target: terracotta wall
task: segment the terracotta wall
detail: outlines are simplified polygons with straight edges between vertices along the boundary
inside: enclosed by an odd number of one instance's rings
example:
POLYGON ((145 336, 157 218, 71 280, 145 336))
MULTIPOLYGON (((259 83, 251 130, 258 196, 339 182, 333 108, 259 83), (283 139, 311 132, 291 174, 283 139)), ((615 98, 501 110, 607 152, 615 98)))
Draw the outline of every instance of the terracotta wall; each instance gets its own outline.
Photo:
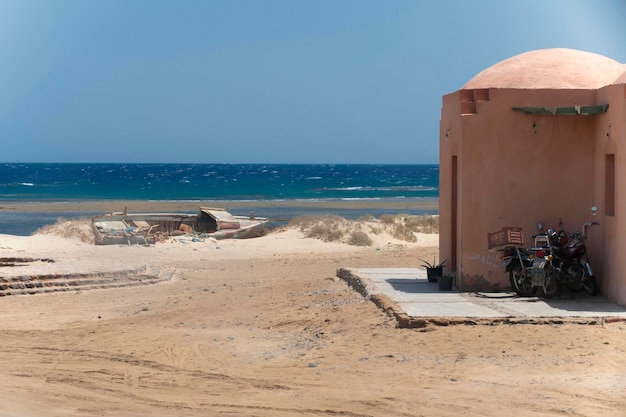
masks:
MULTIPOLYGON (((461 123, 460 93, 456 91, 443 97, 442 117, 440 123, 440 158, 439 199, 440 231, 439 235, 440 259, 447 259, 448 273, 455 276, 458 269, 458 263, 454 261, 459 249, 453 255, 453 236, 458 234, 459 229, 458 224, 453 234, 452 195, 452 157, 459 154, 461 131, 461 123)), ((457 157, 458 166, 463 162, 457 157)), ((462 207, 458 207, 456 211, 461 211, 462 207)))
POLYGON ((598 100, 604 102, 611 103, 607 113, 599 119, 596 128, 595 165, 595 181, 597 185, 595 192, 595 198, 598 202, 599 211, 598 218, 600 224, 601 233, 589 233, 588 246, 591 250, 591 262, 598 279, 601 291, 610 299, 626 306, 626 262, 623 258, 626 254, 626 231, 624 221, 626 217, 626 196, 624 192, 624 179, 626 179, 626 162, 624 158, 626 135, 626 85, 611 85, 598 91, 598 100), (606 169, 607 155, 613 155, 614 163, 614 214, 607 213, 606 169))
POLYGON ((530 236, 536 233, 535 223, 540 220, 547 226, 556 227, 560 216, 567 231, 579 229, 588 216, 591 205, 599 205, 596 184, 599 173, 594 155, 597 149, 598 120, 605 116, 536 116, 513 111, 511 107, 592 105, 596 103, 596 90, 544 90, 488 89, 490 90, 459 91, 444 96, 440 126, 440 214, 441 218, 440 243, 441 258, 456 258, 457 284, 461 290, 495 290, 508 288, 509 284, 498 255, 487 250, 487 233, 498 230, 505 226, 523 226, 527 247, 532 245, 530 236), (456 216, 451 210, 453 190, 452 165, 455 155, 457 167, 457 204, 456 216), (452 229, 456 217, 456 252, 454 255, 454 234, 452 229))

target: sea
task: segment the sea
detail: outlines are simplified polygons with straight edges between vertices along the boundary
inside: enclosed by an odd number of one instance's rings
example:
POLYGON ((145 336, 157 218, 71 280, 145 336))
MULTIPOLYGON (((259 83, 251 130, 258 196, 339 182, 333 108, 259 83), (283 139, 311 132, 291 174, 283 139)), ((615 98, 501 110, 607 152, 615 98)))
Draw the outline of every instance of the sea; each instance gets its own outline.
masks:
MULTIPOLYGON (((29 235, 41 227, 54 223, 59 219, 74 219, 102 213, 84 212, 22 212, 2 209, 2 204, 50 202, 61 203, 100 200, 197 201, 207 205, 209 201, 258 202, 257 215, 284 220, 307 214, 336 214, 351 219, 367 215, 377 216, 397 213, 418 214, 435 213, 417 209, 409 213, 404 209, 382 208, 370 209, 307 207, 305 203, 293 208, 288 202, 350 201, 419 202, 438 198, 439 166, 434 164, 402 165, 382 164, 161 164, 110 163, 0 163, 0 234, 29 235), (273 202, 270 207, 263 205, 269 201, 273 202)), ((245 208, 228 210, 237 215, 249 214, 251 209, 245 208)))

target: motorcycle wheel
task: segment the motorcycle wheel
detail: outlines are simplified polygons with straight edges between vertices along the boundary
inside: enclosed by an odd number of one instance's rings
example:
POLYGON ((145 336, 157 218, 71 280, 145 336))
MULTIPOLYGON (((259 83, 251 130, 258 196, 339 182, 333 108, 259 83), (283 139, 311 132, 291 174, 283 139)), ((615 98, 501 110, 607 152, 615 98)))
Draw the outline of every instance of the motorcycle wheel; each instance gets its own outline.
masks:
POLYGON ((594 276, 586 276, 583 280, 582 284, 586 292, 594 297, 597 293, 597 284, 594 276))
POLYGON ((581 265, 577 263, 568 268, 566 276, 567 278, 566 282, 569 289, 576 292, 584 289, 583 281, 586 279, 585 275, 586 275, 585 271, 581 265))
POLYGON ((550 299, 557 295, 559 291, 559 284, 556 275, 554 271, 546 271, 546 274, 544 286, 542 289, 542 296, 547 299, 550 299))
POLYGON ((529 279, 523 276, 521 271, 522 271, 521 265, 516 265, 509 273, 511 287, 519 296, 524 297, 529 297, 535 295, 536 291, 529 279))

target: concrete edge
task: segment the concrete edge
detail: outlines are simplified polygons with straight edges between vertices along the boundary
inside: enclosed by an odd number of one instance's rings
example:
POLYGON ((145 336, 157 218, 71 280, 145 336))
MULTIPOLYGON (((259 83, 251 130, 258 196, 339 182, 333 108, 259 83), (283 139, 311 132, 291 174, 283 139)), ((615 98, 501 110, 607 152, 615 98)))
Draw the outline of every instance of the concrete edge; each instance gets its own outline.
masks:
POLYGON ((493 318, 465 319, 456 317, 415 317, 406 315, 392 299, 385 295, 372 293, 369 289, 371 285, 370 281, 355 274, 350 269, 339 268, 336 272, 338 278, 342 279, 364 297, 372 302, 384 312, 395 319, 398 328, 407 328, 424 329, 430 326, 473 325, 514 325, 518 324, 541 325, 556 325, 569 324, 592 325, 604 325, 605 323, 626 322, 626 318, 613 316, 607 317, 584 317, 514 318, 509 317, 493 318))

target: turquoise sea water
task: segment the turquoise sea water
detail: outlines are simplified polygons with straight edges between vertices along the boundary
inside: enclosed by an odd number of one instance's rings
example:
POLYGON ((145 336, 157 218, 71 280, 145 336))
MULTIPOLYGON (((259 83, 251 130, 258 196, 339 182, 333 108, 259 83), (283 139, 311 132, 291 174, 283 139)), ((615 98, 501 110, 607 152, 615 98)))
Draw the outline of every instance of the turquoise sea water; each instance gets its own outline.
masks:
POLYGON ((218 164, 5 164, 0 164, 0 200, 21 201, 55 201, 97 199, 180 200, 260 200, 298 199, 350 199, 385 198, 438 197, 438 165, 310 165, 218 164))
MULTIPOLYGON (((0 163, 0 202, 66 202, 86 200, 114 200, 249 201, 261 203, 265 201, 339 201, 421 199, 438 198, 439 165, 358 165, 292 164, 104 164, 88 163, 74 164, 58 163, 44 164, 0 163)), ((42 225, 54 223, 58 217, 69 218, 93 213, 38 213, 37 217, 30 213, 0 212, 0 233, 27 235, 42 225)), ((271 213, 258 213, 264 217, 291 217, 323 210, 312 208, 291 208, 287 211, 274 206, 271 213)), ((351 218, 366 214, 378 215, 388 211, 383 209, 376 212, 346 209, 336 213, 351 218)))

